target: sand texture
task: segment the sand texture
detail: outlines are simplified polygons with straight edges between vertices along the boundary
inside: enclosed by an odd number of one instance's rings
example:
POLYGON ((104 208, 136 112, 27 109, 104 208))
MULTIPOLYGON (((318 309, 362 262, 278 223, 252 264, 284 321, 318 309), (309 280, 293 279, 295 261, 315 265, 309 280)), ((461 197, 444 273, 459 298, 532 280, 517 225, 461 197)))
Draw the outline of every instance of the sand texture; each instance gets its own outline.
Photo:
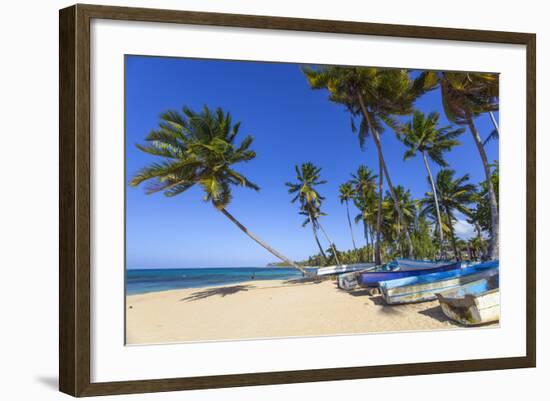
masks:
POLYGON ((349 293, 338 289, 335 282, 330 280, 313 282, 278 281, 252 281, 240 284, 215 287, 174 290, 127 296, 127 344, 133 344, 242 339, 370 333, 389 331, 447 329, 460 327, 447 319, 436 301, 404 305, 386 305, 380 296, 369 296, 363 288, 349 293))

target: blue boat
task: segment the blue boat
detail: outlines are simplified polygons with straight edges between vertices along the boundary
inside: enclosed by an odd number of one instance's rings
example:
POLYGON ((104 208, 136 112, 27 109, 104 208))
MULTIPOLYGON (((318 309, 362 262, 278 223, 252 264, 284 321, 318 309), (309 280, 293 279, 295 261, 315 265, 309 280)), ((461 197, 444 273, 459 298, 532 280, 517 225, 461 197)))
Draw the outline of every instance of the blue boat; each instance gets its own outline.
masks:
POLYGON ((437 262, 415 261, 402 259, 398 259, 384 266, 384 268, 367 271, 359 273, 357 280, 360 286, 374 288, 378 287, 380 282, 385 281, 439 272, 456 270, 461 268, 461 262, 453 262, 445 261, 437 262))
POLYGON ((355 289, 359 287, 358 278, 359 274, 369 271, 388 271, 384 264, 383 266, 374 266, 364 269, 357 271, 337 275, 337 280, 338 288, 343 290, 350 291, 355 289))
POLYGON ((454 263, 454 261, 438 260, 440 261, 430 260, 419 260, 404 258, 398 258, 393 261, 389 264, 400 268, 402 270, 409 270, 429 268, 437 267, 454 263))
POLYGON ((407 303, 431 300, 436 299, 436 294, 451 289, 455 289, 478 280, 488 279, 499 274, 499 264, 498 260, 479 264, 465 268, 420 275, 391 280, 380 282, 380 289, 386 303, 391 304, 407 303))

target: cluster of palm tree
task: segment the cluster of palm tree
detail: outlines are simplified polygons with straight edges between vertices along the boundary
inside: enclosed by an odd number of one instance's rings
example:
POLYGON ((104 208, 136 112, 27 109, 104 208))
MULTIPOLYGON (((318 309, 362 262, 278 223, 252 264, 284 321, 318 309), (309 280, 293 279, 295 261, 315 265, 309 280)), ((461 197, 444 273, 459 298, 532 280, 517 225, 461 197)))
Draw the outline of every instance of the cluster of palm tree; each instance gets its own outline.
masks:
MULTIPOLYGON (((423 198, 413 199, 410 191, 399 185, 394 188, 394 193, 404 218, 404 225, 396 210, 395 200, 388 191, 382 196, 381 214, 378 214, 378 195, 376 184, 377 177, 372 170, 362 164, 348 181, 339 186, 339 196, 341 203, 345 205, 347 221, 353 246, 351 250, 339 251, 323 229, 330 248, 324 251, 314 228, 313 233, 320 252, 298 263, 305 266, 314 262, 319 265, 367 262, 379 263, 383 261, 406 255, 407 241, 403 233, 409 230, 413 247, 413 257, 420 259, 450 259, 450 253, 457 259, 486 257, 486 242, 481 234, 481 225, 487 214, 486 196, 482 184, 480 192, 470 181, 468 174, 456 178, 455 171, 446 168, 439 170, 435 180, 428 174, 428 186, 437 188, 437 195, 428 190, 423 198), (463 241, 458 239, 453 228, 457 221, 458 212, 468 217, 470 224, 477 224, 478 234, 466 248, 463 241), (357 247, 350 215, 350 203, 359 211, 353 221, 363 226, 365 246, 357 247), (378 215, 382 216, 381 223, 377 224, 378 215)), ((297 170, 298 183, 288 183, 289 193, 296 194, 293 203, 303 195, 300 210, 312 210, 307 205, 307 198, 314 200, 316 213, 311 217, 302 211, 299 213, 307 216, 304 226, 312 221, 319 227, 319 217, 327 215, 320 211, 320 200, 326 199, 319 194, 316 185, 327 183, 320 178, 320 168, 309 162, 297 170)), ((494 179, 498 179, 498 175, 494 174, 494 179)))
POLYGON ((233 123, 231 115, 219 108, 212 110, 206 107, 197 112, 185 107, 180 111, 170 111, 161 115, 159 126, 145 137, 146 144, 136 146, 143 152, 160 157, 161 161, 146 166, 135 174, 129 184, 133 187, 147 181, 146 194, 162 192, 169 197, 180 195, 196 185, 202 189, 205 202, 209 203, 252 239, 287 265, 305 271, 302 266, 315 259, 318 264, 373 261, 379 264, 382 260, 396 256, 446 258, 449 241, 455 257, 460 258, 466 249, 470 257, 498 258, 498 168, 493 168, 488 162, 484 147, 485 142, 498 136, 498 126, 492 114, 498 107, 498 80, 495 75, 477 73, 423 72, 413 79, 408 70, 356 67, 321 66, 303 68, 304 73, 311 88, 328 90, 331 101, 344 105, 351 115, 351 129, 358 134, 360 147, 364 147, 367 138, 372 138, 378 155, 378 175, 363 164, 339 189, 339 199, 346 207, 347 221, 352 237, 353 250, 339 252, 321 223, 323 198, 316 187, 326 183, 321 177, 321 168, 309 162, 296 167, 296 182, 286 182, 293 203, 299 204, 299 213, 305 217, 304 226, 310 225, 320 253, 303 262, 294 262, 268 245, 235 218, 227 209, 232 199, 232 188, 237 186, 259 191, 260 187, 234 169, 235 165, 253 160, 257 154, 250 148, 254 140, 250 135, 237 142, 240 123, 233 123), (426 92, 439 88, 448 120, 457 125, 468 127, 477 145, 486 178, 479 192, 466 175, 457 178, 444 159, 444 154, 459 144, 457 139, 465 130, 451 126, 440 127, 437 112, 426 115, 414 109, 415 101, 426 92), (382 132, 391 129, 407 148, 404 159, 419 155, 424 159, 430 190, 423 199, 412 199, 410 191, 392 182, 389 167, 385 161, 381 139, 382 132), (467 242, 457 240, 453 230, 457 212, 464 214, 476 228, 478 236, 467 242), (489 112, 496 129, 483 142, 475 125, 475 118, 489 112), (350 204, 359 211, 354 221, 362 224, 366 245, 358 248, 353 232, 350 204), (428 162, 433 162, 442 168, 434 178, 428 162), (320 244, 319 231, 330 245, 327 250, 320 244), (398 118, 411 115, 411 120, 403 125, 398 118), (483 239, 482 231, 489 233, 489 244, 483 239))
POLYGON ((401 196, 392 182, 390 172, 383 153, 381 135, 387 128, 391 129, 408 148, 404 159, 420 154, 424 160, 431 188, 431 198, 423 202, 426 207, 421 215, 432 215, 436 222, 439 238, 440 258, 444 258, 445 230, 449 231, 457 257, 458 251, 453 231, 453 224, 456 220, 451 210, 457 210, 470 217, 468 206, 473 200, 475 188, 466 183, 468 176, 453 180, 453 170, 443 169, 436 179, 449 186, 440 188, 434 180, 429 166, 428 159, 443 167, 447 166, 443 155, 460 143, 456 140, 465 130, 450 126, 438 127, 439 116, 435 112, 427 116, 414 109, 414 104, 419 97, 431 90, 439 89, 447 118, 456 125, 468 127, 476 144, 486 178, 484 199, 490 210, 490 224, 486 227, 490 238, 485 258, 498 259, 498 206, 496 189, 492 178, 493 174, 483 144, 491 138, 498 137, 498 126, 492 113, 498 110, 498 78, 495 74, 424 71, 414 79, 408 70, 399 69, 330 66, 304 67, 304 72, 311 88, 328 90, 331 101, 345 106, 352 116, 352 130, 358 133, 360 146, 364 146, 366 138, 371 137, 376 147, 379 163, 375 234, 375 262, 380 263, 380 247, 384 206, 383 181, 385 177, 389 197, 387 201, 393 209, 398 240, 405 256, 415 256, 409 213, 401 196), (475 124, 475 118, 484 113, 489 113, 496 130, 483 142, 475 124), (460 209, 443 203, 443 191, 459 191, 461 198, 455 206, 460 202, 460 209), (413 115, 411 121, 404 125, 399 123, 399 116, 413 115))

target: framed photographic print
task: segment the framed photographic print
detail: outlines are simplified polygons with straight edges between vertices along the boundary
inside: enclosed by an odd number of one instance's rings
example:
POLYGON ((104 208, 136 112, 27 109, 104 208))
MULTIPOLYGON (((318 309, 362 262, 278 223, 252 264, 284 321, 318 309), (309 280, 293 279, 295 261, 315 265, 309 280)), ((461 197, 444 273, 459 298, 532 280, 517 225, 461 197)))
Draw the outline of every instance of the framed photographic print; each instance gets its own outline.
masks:
POLYGON ((84 5, 76 5, 60 11, 60 391, 76 396, 117 394, 532 367, 536 362, 535 167, 535 38, 534 34, 84 5))

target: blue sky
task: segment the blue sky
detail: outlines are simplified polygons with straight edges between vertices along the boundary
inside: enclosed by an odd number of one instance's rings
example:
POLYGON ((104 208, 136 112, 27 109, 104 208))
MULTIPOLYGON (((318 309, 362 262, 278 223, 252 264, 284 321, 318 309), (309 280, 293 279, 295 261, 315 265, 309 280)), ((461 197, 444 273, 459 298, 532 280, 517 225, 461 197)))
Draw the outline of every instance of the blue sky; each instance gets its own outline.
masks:
MULTIPOLYGON (((212 108, 221 107, 232 114, 234 121, 242 121, 239 136, 252 135, 257 158, 235 168, 261 187, 260 192, 235 187, 233 200, 227 209, 254 233, 291 259, 300 260, 318 251, 309 228, 302 228, 297 204, 291 204, 284 182, 294 179, 294 165, 310 161, 322 168, 322 177, 329 182, 318 189, 327 198, 322 207, 327 214, 321 221, 340 250, 352 248, 344 207, 338 201, 338 186, 347 180, 360 164, 365 164, 377 172, 377 159, 373 141, 368 139, 364 150, 360 149, 357 137, 351 132, 349 115, 342 106, 329 102, 327 91, 310 89, 298 65, 294 64, 208 60, 137 56, 126 56, 126 182, 143 166, 155 160, 154 156, 144 154, 135 147, 153 129, 157 127, 160 113, 169 110, 179 110, 184 105, 196 110, 206 105, 212 108)), ((209 204, 202 201, 200 188, 194 188, 174 198, 168 198, 161 194, 146 195, 142 187, 135 188, 126 186, 126 240, 127 268, 158 268, 263 266, 277 259, 246 236, 209 204)), ((421 197, 428 189, 425 167, 419 157, 403 161, 404 148, 390 129, 382 135, 384 154, 394 185, 400 184, 410 189, 414 197, 421 197)), ((470 133, 466 131, 460 138, 462 144, 446 155, 446 160, 458 174, 470 174, 472 182, 478 183, 484 179, 480 158, 470 133)), ((425 112, 439 111, 441 124, 448 124, 443 112, 439 92, 435 90, 418 99, 414 107, 425 112)), ((478 117, 476 124, 483 138, 492 131, 489 116, 478 117)), ((486 148, 490 160, 498 160, 498 142, 493 140, 486 148)), ((465 222, 459 222, 457 232, 466 238, 470 229, 465 222)), ((355 236, 364 245, 361 226, 355 226, 355 236)), ((432 164, 434 175, 439 168, 432 164)), ((353 217, 358 212, 352 208, 353 217)))

